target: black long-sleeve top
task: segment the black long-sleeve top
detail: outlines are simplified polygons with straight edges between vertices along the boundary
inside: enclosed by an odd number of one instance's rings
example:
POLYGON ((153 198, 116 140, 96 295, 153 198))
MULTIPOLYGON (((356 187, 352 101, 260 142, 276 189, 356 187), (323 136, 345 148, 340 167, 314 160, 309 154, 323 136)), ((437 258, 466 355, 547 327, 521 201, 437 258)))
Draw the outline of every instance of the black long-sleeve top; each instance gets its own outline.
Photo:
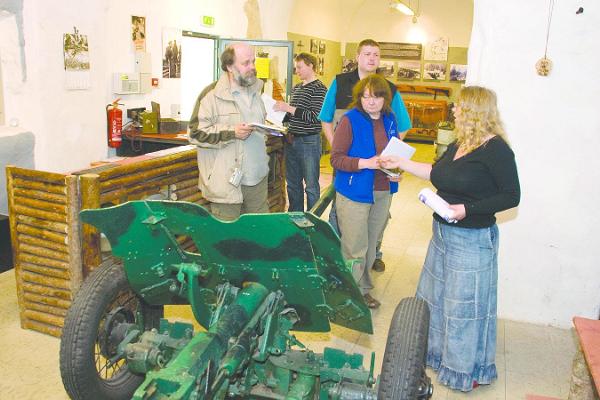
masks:
POLYGON ((295 86, 292 91, 290 105, 296 107, 295 114, 287 114, 287 119, 289 123, 288 132, 295 136, 303 136, 320 134, 321 130, 321 123, 318 117, 320 111, 324 100, 327 89, 321 81, 317 79, 306 84, 300 83, 295 86))
MULTIPOLYGON (((466 155, 454 160, 458 147, 455 143, 451 144, 443 156, 433 166, 430 177, 432 183, 436 188, 439 195, 450 204, 465 204, 466 218, 452 225, 468 228, 482 228, 491 226, 496 222, 495 213, 518 206, 520 199, 520 188, 514 153, 501 137, 495 136, 484 144, 466 155)), ((448 223, 436 214, 433 215, 441 223, 448 223)))

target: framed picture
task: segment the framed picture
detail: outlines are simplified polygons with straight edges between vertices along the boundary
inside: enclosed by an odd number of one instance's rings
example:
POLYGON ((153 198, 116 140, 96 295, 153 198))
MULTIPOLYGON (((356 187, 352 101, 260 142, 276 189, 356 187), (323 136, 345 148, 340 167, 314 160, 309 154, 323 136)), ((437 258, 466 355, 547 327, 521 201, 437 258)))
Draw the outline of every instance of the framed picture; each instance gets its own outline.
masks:
POLYGON ((163 78, 181 78, 181 59, 182 55, 181 50, 182 34, 180 29, 164 28, 162 34, 162 48, 163 53, 162 57, 163 71, 163 78))
POLYGON ((342 63, 342 73, 348 72, 352 71, 357 68, 357 63, 356 59, 352 58, 343 58, 342 63))
POLYGON ((322 76, 324 73, 324 57, 318 57, 318 60, 317 73, 322 76))
POLYGON ((455 81, 462 82, 466 81, 467 71, 467 65, 463 64, 451 64, 450 67, 449 81, 455 81))
POLYGON ((421 80, 421 65, 420 61, 399 61, 397 71, 397 80, 421 80))
POLYGON ((310 42, 310 53, 317 54, 318 54, 319 48, 319 41, 316 39, 311 39, 310 42))
POLYGON ((141 16, 131 16, 132 41, 135 51, 145 52, 146 46, 145 32, 146 28, 146 18, 141 16))
POLYGON ((382 60, 378 69, 377 72, 383 76, 387 79, 394 78, 394 77, 396 70, 396 65, 394 61, 384 60, 382 60))
POLYGON ((447 68, 445 63, 425 63, 424 65, 423 76, 425 80, 446 80, 446 72, 447 68))
POLYGON ((326 48, 326 42, 323 40, 322 39, 319 43, 319 54, 325 54, 326 48))
POLYGON ((437 61, 447 61, 449 41, 447 37, 439 37, 426 44, 425 53, 424 59, 428 60, 437 61))
POLYGON ((382 59, 392 59, 415 60, 420 60, 422 53, 422 44, 418 43, 410 43, 388 42, 379 42, 380 48, 380 55, 382 59))

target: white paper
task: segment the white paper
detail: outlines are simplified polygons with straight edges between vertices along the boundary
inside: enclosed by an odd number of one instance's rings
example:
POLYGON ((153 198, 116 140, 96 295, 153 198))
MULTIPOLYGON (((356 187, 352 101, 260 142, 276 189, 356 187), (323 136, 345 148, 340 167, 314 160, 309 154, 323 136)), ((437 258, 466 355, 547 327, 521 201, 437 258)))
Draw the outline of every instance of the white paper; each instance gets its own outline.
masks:
POLYGON ((450 223, 454 223, 458 221, 456 221, 449 216, 454 214, 448 203, 438 195, 428 188, 424 188, 419 192, 418 197, 420 201, 429 207, 437 214, 445 220, 450 223))
POLYGON ((415 148, 407 144, 395 137, 392 137, 385 148, 381 154, 382 157, 387 156, 396 156, 402 158, 410 159, 414 154, 416 150, 415 148))
POLYGON ((288 131, 283 127, 278 126, 274 125, 270 125, 258 123, 250 123, 249 126, 259 128, 264 133, 269 134, 273 136, 284 136, 282 135, 288 131))
POLYGON ((261 97, 265 106, 267 114, 265 119, 275 125, 279 126, 283 126, 283 120, 287 112, 282 111, 278 111, 274 110, 274 105, 275 107, 276 101, 272 97, 265 93, 263 93, 261 97))

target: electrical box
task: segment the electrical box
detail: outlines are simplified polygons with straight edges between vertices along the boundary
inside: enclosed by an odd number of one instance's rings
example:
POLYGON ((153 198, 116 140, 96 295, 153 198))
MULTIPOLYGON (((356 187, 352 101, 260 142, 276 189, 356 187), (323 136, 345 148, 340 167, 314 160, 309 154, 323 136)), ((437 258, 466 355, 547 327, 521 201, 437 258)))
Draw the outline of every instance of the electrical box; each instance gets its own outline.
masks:
POLYGON ((141 90, 141 86, 140 73, 113 73, 113 92, 116 94, 139 94, 141 90))

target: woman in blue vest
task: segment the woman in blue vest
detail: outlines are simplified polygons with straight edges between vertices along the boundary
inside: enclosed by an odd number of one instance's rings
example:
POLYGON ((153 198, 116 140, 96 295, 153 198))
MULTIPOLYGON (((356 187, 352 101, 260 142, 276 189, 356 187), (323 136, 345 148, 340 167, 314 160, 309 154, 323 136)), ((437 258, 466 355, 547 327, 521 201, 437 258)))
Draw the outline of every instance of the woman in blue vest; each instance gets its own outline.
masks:
POLYGON ((369 308, 378 308, 381 303, 369 294, 373 286, 367 266, 371 266, 375 258, 377 241, 387 221, 392 195, 398 188, 397 182, 390 182, 386 174, 379 170, 379 156, 393 135, 398 138, 396 118, 391 109, 391 92, 388 84, 383 77, 373 74, 359 81, 354 87, 351 108, 342 118, 335 131, 331 154, 331 164, 337 172, 334 183, 339 227, 341 235, 342 253, 345 259, 356 259, 360 261, 353 266, 353 275, 359 286, 369 308))

